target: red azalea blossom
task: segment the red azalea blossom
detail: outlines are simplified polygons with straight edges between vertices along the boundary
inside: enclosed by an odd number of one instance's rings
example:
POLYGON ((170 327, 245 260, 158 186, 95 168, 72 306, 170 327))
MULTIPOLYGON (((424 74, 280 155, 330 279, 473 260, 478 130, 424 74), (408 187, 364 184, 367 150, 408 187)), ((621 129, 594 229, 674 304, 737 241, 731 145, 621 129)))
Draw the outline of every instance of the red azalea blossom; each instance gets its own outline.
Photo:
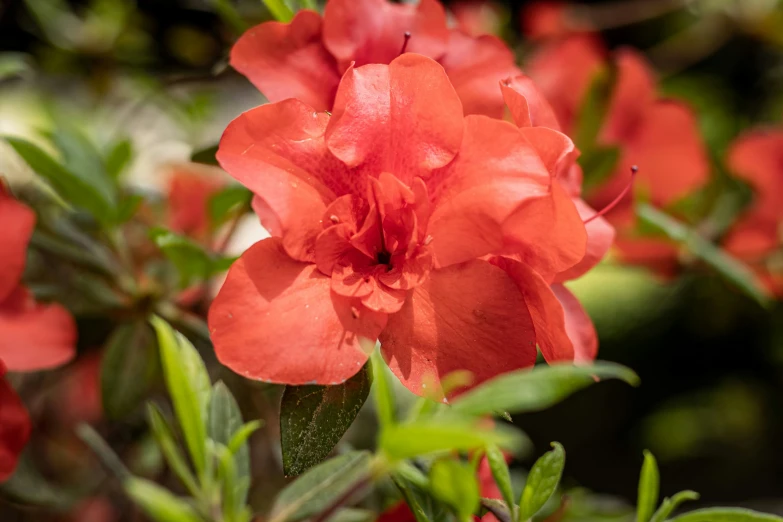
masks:
MULTIPOLYGON (((31 210, 11 197, 4 185, 0 181, 0 223, 4 224, 0 232, 0 244, 4 246, 0 252, 0 379, 7 371, 33 371, 51 368, 63 364, 72 358, 75 352, 76 329, 73 320, 66 310, 57 304, 44 305, 35 302, 28 290, 20 284, 25 262, 27 246, 34 227, 35 215, 31 210)), ((30 426, 29 417, 21 401, 9 384, 4 380, 0 380, 0 480, 5 480, 13 473, 19 454, 29 438, 30 426)))
POLYGON ((579 33, 592 31, 590 27, 568 16, 569 5, 565 2, 550 0, 532 2, 524 6, 521 13, 521 24, 524 35, 531 39, 560 38, 579 33))
POLYGON ((264 224, 278 236, 255 244, 233 265, 209 312, 209 326, 219 360, 249 378, 288 384, 339 384, 357 372, 368 357, 366 340, 380 339, 384 356, 393 371, 408 388, 421 395, 425 378, 439 378, 457 370, 469 370, 477 384, 502 373, 534 364, 537 342, 547 360, 573 360, 575 355, 562 305, 549 285, 586 256, 587 233, 570 195, 555 179, 558 160, 574 148, 568 137, 548 128, 523 128, 482 116, 463 117, 460 101, 441 65, 419 54, 404 54, 387 65, 371 65, 349 69, 339 87, 333 114, 320 113, 299 100, 288 100, 247 111, 229 125, 221 141, 217 157, 225 170, 255 193, 264 224))
MULTIPOLYGON (((705 185, 709 174, 709 163, 705 147, 699 135, 695 115, 685 103, 658 97, 652 72, 642 55, 630 49, 621 49, 615 53, 616 80, 598 140, 601 145, 617 147, 621 155, 612 175, 598 187, 590 192, 586 198, 595 208, 603 208, 615 199, 631 181, 631 166, 639 166, 634 188, 646 196, 654 206, 666 207, 705 185)), ((567 134, 574 135, 577 116, 593 79, 607 67, 604 47, 594 36, 585 35, 572 37, 543 47, 530 62, 528 71, 551 104, 558 120, 567 134)), ((676 263, 676 248, 664 240, 634 236, 633 194, 629 192, 606 217, 620 232, 616 245, 620 254, 626 261, 643 260, 665 268, 676 263)))
POLYGON ((450 9, 460 29, 465 33, 472 36, 478 36, 486 34, 493 35, 499 35, 501 31, 504 20, 508 16, 503 6, 495 2, 488 0, 461 0, 450 5, 450 9))
POLYGON ((331 110, 341 77, 350 67, 376 63, 386 65, 404 51, 419 53, 439 61, 444 67, 462 102, 465 114, 482 114, 498 118, 502 116, 503 102, 497 89, 499 79, 518 73, 513 54, 502 41, 492 35, 469 36, 459 29, 448 29, 444 7, 435 0, 421 0, 418 5, 393 3, 387 0, 330 0, 326 5, 323 18, 314 11, 300 10, 290 23, 268 22, 252 28, 241 37, 231 52, 231 65, 250 80, 272 103, 289 98, 297 98, 318 111, 331 110))
POLYGON ((756 194, 754 202, 741 219, 732 228, 723 242, 726 250, 749 264, 770 290, 778 296, 783 296, 783 246, 781 238, 781 227, 783 223, 783 129, 767 129, 751 131, 739 137, 731 146, 728 153, 727 164, 732 172, 750 184, 756 194))
POLYGON ((209 232, 209 224, 208 203, 210 198, 226 185, 222 171, 216 168, 192 163, 183 163, 171 165, 171 173, 168 186, 168 226, 172 231, 183 234, 198 240, 204 240, 209 232))

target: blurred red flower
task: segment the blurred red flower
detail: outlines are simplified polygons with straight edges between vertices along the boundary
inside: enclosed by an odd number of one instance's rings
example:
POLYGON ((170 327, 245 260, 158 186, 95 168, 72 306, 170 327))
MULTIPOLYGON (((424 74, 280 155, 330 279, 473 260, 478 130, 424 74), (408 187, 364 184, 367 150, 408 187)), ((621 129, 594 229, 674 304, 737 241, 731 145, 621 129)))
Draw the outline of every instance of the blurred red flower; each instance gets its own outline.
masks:
POLYGON ((299 100, 288 100, 247 111, 228 126, 217 155, 224 169, 255 193, 264 224, 280 236, 256 243, 233 266, 209 313, 209 325, 219 360, 249 378, 289 384, 335 384, 355 374, 368 358, 367 345, 359 339, 381 340, 383 353, 392 370, 409 389, 421 395, 425 378, 439 378, 456 370, 471 370, 475 385, 501 373, 534 364, 537 342, 547 360, 574 360, 574 348, 566 333, 564 311, 549 284, 584 258, 588 235, 570 195, 554 178, 555 159, 574 148, 566 136, 549 129, 519 129, 509 123, 481 116, 463 117, 460 100, 440 65, 418 54, 404 54, 387 65, 373 64, 348 70, 338 90, 332 115, 318 112, 299 100))
MULTIPOLYGON (((693 111, 685 103, 659 97, 651 68, 639 53, 630 49, 621 49, 615 53, 613 63, 615 78, 606 113, 597 137, 598 146, 618 148, 619 158, 611 175, 588 193, 585 199, 596 208, 603 208, 614 200, 631 181, 631 166, 639 166, 634 190, 657 207, 666 207, 703 187, 708 180, 709 164, 707 153, 700 136, 693 111)), ((567 134, 573 136, 577 133, 580 113, 592 83, 601 74, 609 74, 605 48, 595 36, 582 35, 545 45, 532 57, 527 70, 552 106, 557 119, 567 134)), ((677 247, 665 240, 637 235, 633 204, 633 192, 629 192, 605 217, 618 229, 617 247, 619 256, 628 262, 640 262, 667 269, 676 263, 677 247)))
POLYGON ((749 183, 755 192, 754 202, 741 218, 729 231, 724 241, 724 248, 753 268, 763 283, 776 295, 783 296, 783 255, 781 233, 783 222, 783 130, 778 128, 753 130, 742 135, 730 146, 727 157, 727 164, 732 173, 749 183))
POLYGON ((231 53, 231 65, 250 80, 272 103, 294 97, 320 111, 331 110, 341 77, 352 65, 388 64, 404 50, 425 55, 438 61, 444 67, 462 102, 465 114, 483 114, 498 118, 502 116, 503 102, 496 85, 498 81, 518 72, 513 54, 502 41, 491 35, 471 37, 459 29, 448 29, 444 7, 435 0, 421 0, 418 5, 393 3, 387 0, 330 0, 326 6, 323 18, 313 11, 300 10, 290 23, 268 22, 250 29, 238 40, 231 53))
POLYGON ((504 24, 507 20, 508 14, 504 6, 496 2, 489 0, 461 0, 451 4, 449 7, 460 29, 465 33, 471 36, 490 35, 500 35, 504 24))
POLYGON ((194 163, 179 163, 170 166, 170 173, 168 185, 168 227, 173 231, 204 242, 209 238, 210 228, 208 205, 210 198, 226 186, 224 175, 220 169, 194 163))
MULTIPOLYGON (((0 244, 4 245, 0 253, 0 379, 5 375, 6 371, 33 371, 51 368, 63 364, 72 358, 75 352, 76 330, 73 319, 65 309, 57 304, 44 305, 35 302, 28 290, 21 285, 27 248, 35 223, 35 215, 32 210, 15 200, 0 180, 0 223, 4 224, 0 232, 0 244)), ((13 473, 18 456, 28 439, 30 430, 29 417, 21 401, 12 388, 4 379, 0 381, 0 481, 7 479, 13 473)))
POLYGON ((562 38, 576 33, 587 32, 591 30, 585 23, 568 16, 569 4, 563 1, 545 0, 530 3, 524 6, 521 12, 521 21, 522 31, 525 36, 531 39, 562 38))

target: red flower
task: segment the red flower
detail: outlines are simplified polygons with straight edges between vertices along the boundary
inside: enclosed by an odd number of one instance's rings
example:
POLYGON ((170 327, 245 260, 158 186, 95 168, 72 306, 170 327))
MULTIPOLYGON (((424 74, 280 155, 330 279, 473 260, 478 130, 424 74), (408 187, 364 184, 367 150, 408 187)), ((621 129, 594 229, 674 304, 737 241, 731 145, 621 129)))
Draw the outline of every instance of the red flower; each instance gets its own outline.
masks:
MULTIPOLYGON (((0 244, 4 246, 0 252, 0 380, 5 375, 6 371, 32 371, 50 368, 65 363, 74 356, 76 331, 74 321, 65 309, 56 304, 44 305, 36 303, 28 291, 20 283, 25 263, 26 249, 34 226, 35 216, 31 210, 11 197, 0 181, 0 223, 4 224, 0 232, 0 244)), ((29 417, 21 401, 12 388, 4 379, 0 381, 0 481, 6 480, 14 471, 19 454, 29 438, 30 426, 29 417)))
POLYGON ((421 0, 418 5, 393 3, 387 0, 330 0, 326 6, 323 18, 313 11, 300 11, 289 24, 268 22, 252 28, 241 37, 231 51, 231 65, 250 80, 272 103, 294 97, 320 111, 331 110, 341 77, 351 65, 388 64, 405 49, 438 60, 446 70, 462 102, 465 114, 483 114, 498 118, 502 117, 503 103, 497 88, 497 81, 518 72, 513 53, 497 37, 486 35, 474 38, 457 29, 448 29, 444 7, 435 0, 421 0))
POLYGON ((226 185, 222 171, 216 168, 192 163, 183 163, 171 166, 171 173, 168 185, 168 226, 172 231, 183 234, 198 240, 206 240, 209 232, 209 224, 208 203, 210 198, 226 185))
POLYGON ((723 242, 726 250, 749 264, 770 290, 778 296, 783 296, 783 265, 780 258, 781 238, 781 226, 783 222, 783 129, 767 129, 751 131, 739 137, 731 146, 728 153, 727 164, 733 173, 751 185, 755 192, 755 201, 740 220, 732 228, 723 242))
MULTIPOLYGON (((616 78, 606 115, 598 137, 599 145, 619 147, 620 157, 613 174, 607 180, 589 193, 586 199, 596 208, 604 208, 631 182, 631 165, 639 166, 634 188, 646 196, 653 205, 666 207, 705 185, 709 174, 709 164, 706 151, 699 135, 695 118, 690 108, 681 102, 660 98, 656 93, 652 71, 641 55, 631 49, 622 49, 615 54, 616 78)), ((604 48, 596 38, 587 35, 573 37, 543 47, 529 64, 528 71, 552 105, 555 113, 565 132, 571 136, 576 131, 577 117, 593 80, 607 67, 604 48)), ((634 236, 635 220, 633 212, 633 196, 631 191, 606 217, 620 232, 616 244, 622 258, 628 250, 627 260, 638 259, 639 250, 652 255, 658 264, 663 257, 673 261, 677 249, 663 240, 634 236)))
POLYGON ((543 1, 536 1, 526 5, 522 10, 521 16, 522 28, 524 35, 531 39, 558 38, 566 37, 575 33, 587 32, 592 29, 583 22, 568 16, 568 3, 560 1, 545 0, 543 1))
POLYGON ((556 275, 551 286, 565 313, 566 331, 573 344, 575 360, 593 360, 597 354, 598 339, 592 322, 576 298, 562 283, 580 277, 599 262, 606 255, 614 240, 614 228, 581 198, 582 172, 576 161, 579 153, 565 136, 559 133, 545 132, 545 128, 559 131, 560 127, 552 108, 530 78, 520 75, 503 82, 501 86, 506 104, 514 121, 528 136, 549 137, 553 154, 547 159, 557 179, 571 198, 581 217, 586 222, 587 242, 585 257, 578 264, 556 275))
POLYGON ((478 36, 487 34, 492 35, 499 35, 503 29, 503 25, 507 20, 508 14, 503 6, 495 2, 488 0, 460 0, 450 5, 450 9, 460 28, 463 32, 471 36, 478 36))
POLYGON ((404 54, 387 66, 375 64, 348 70, 338 90, 332 116, 294 99, 249 110, 231 123, 222 137, 217 157, 224 169, 254 192, 263 218, 281 236, 256 243, 233 265, 209 312, 209 325, 219 360, 249 378, 291 384, 344 382, 369 358, 361 339, 381 340, 383 353, 393 372, 416 394, 426 377, 437 379, 455 370, 468 369, 477 384, 504 372, 534 364, 537 342, 547 360, 574 359, 562 308, 548 283, 583 259, 587 238, 583 223, 567 191, 554 180, 551 159, 574 147, 561 133, 547 129, 518 129, 509 123, 480 116, 463 117, 459 98, 440 65, 422 55, 404 54), (516 259, 491 255, 516 254, 516 259))

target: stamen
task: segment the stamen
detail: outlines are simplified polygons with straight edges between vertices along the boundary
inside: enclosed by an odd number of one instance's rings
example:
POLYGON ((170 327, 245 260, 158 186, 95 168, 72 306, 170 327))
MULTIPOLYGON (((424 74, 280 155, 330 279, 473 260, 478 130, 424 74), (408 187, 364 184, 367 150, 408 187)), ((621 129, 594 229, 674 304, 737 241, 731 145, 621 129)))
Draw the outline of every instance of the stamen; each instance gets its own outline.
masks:
POLYGON ((401 49, 400 54, 399 52, 400 55, 405 53, 410 39, 412 35, 411 36, 411 32, 407 31, 404 34, 404 42, 401 49))
POLYGON ((329 219, 334 224, 338 224, 340 221, 339 217, 335 215, 331 215, 329 219))
POLYGON ((615 207, 625 196, 630 190, 633 185, 636 175, 638 171, 638 166, 634 165, 631 168, 631 178, 628 184, 618 196, 601 210, 594 215, 587 219, 582 222, 585 224, 587 224, 597 218, 604 215, 615 207))

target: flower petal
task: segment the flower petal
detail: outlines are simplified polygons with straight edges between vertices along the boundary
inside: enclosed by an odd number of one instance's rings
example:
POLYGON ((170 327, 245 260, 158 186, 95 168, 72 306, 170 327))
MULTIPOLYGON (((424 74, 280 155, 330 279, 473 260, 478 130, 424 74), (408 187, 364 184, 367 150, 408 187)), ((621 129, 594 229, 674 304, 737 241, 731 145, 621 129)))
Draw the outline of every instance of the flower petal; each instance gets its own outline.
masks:
POLYGON ((362 166, 366 173, 377 177, 382 171, 391 173, 409 187, 416 176, 427 176, 431 170, 444 166, 452 160, 459 150, 463 132, 463 120, 461 104, 442 67, 431 59, 416 54, 406 53, 393 61, 389 66, 373 65, 348 69, 339 87, 332 117, 326 132, 327 143, 332 153, 350 167, 362 166))
POLYGON ((345 166, 327 151, 323 135, 329 115, 316 112, 309 106, 297 100, 287 100, 282 102, 260 106, 244 113, 230 123, 220 142, 217 158, 225 170, 263 200, 265 205, 255 204, 256 208, 264 210, 261 217, 280 227, 286 251, 297 260, 312 261, 315 239, 322 229, 321 218, 327 206, 335 197, 348 193, 365 193, 367 180, 349 173, 345 166), (268 219, 270 214, 277 219, 268 219))
POLYGON ((0 360, 0 482, 7 480, 13 473, 16 467, 19 456, 29 440, 31 425, 29 415, 21 400, 9 383, 3 377, 5 368, 0 360))
POLYGON ((507 257, 493 257, 490 263, 502 269, 515 281, 520 292, 523 296, 535 329, 535 335, 536 341, 544 357, 547 362, 574 360, 575 350, 566 330, 565 313, 563 307, 548 283, 543 278, 524 263, 507 257))
POLYGON ((559 131, 560 127, 552 107, 535 84, 532 79, 524 75, 516 75, 500 83, 504 102, 509 110, 513 120, 518 127, 545 127, 559 131))
POLYGON ((289 98, 296 98, 320 111, 331 109, 340 78, 336 62, 321 42, 322 24, 320 16, 313 11, 301 10, 290 23, 266 22, 250 29, 241 36, 231 50, 230 63, 238 71, 249 79, 272 103, 289 98))
POLYGON ((615 56, 615 60, 617 71, 617 78, 612 93, 610 104, 607 110, 606 121, 602 128, 600 137, 603 142, 611 144, 626 143, 642 120, 648 107, 654 103, 656 97, 655 84, 651 68, 641 54, 629 49, 620 49, 615 56))
POLYGON ((562 305, 565 316, 565 327, 567 334, 573 345, 575 362, 589 362, 595 360, 598 349, 598 337, 592 321, 576 297, 563 285, 554 284, 550 287, 562 305))
POLYGON ((456 29, 450 32, 448 52, 440 61, 447 73, 462 103, 465 115, 480 114, 499 119, 503 117, 504 105, 503 96, 498 84, 501 80, 521 73, 515 62, 515 56, 501 39, 490 35, 471 37, 456 29))
POLYGON ((301 263, 291 259, 285 252, 279 239, 271 238, 255 244, 232 265, 225 282, 209 311, 208 322, 217 357, 222 363, 243 376, 263 381, 298 385, 310 383, 319 384, 334 384, 342 382, 354 375, 367 360, 368 356, 359 343, 361 338, 374 341, 385 324, 386 316, 364 309, 358 301, 336 295, 330 289, 330 279, 317 271, 315 265, 301 263))
POLYGON ((437 385, 444 376, 458 370, 469 370, 473 375, 473 384, 481 383, 502 373, 533 365, 536 357, 534 328, 522 295, 510 277, 503 271, 483 260, 475 260, 432 272, 428 280, 412 292, 399 313, 390 316, 387 326, 380 337, 383 354, 393 372, 407 388, 419 395, 425 394, 424 385, 433 378, 437 385))
POLYGON ((510 123, 479 116, 467 116, 465 120, 465 136, 459 155, 448 166, 435 172, 428 182, 433 208, 428 231, 433 236, 432 249, 438 265, 445 266, 462 262, 504 249, 514 238, 506 236, 505 222, 522 206, 532 199, 548 197, 551 178, 540 157, 518 130, 510 123))
POLYGON ((30 208, 14 199, 6 190, 0 179, 0 222, 2 226, 0 233, 0 242, 3 246, 0 250, 0 303, 17 287, 21 279, 25 264, 27 247, 35 225, 35 214, 30 208))
POLYGON ((204 165, 183 163, 172 166, 168 189, 168 226, 171 230, 193 237, 201 238, 208 232, 210 224, 208 209, 209 199, 225 185, 225 175, 220 169, 204 165))
POLYGON ((24 287, 18 286, 0 305, 0 357, 10 371, 34 371, 52 368, 67 362, 74 357, 77 334, 74 320, 64 307, 58 304, 36 304, 29 292, 24 287))
POLYGON ((732 172, 749 183, 756 190, 756 198, 754 204, 754 212, 769 219, 778 220, 783 216, 783 172, 783 130, 764 129, 753 131, 742 135, 730 146, 727 157, 727 163, 732 172))
MULTIPOLYGON (((584 257, 580 262, 568 269, 556 275, 555 281, 560 282, 575 279, 586 273, 603 259, 613 244, 615 236, 615 228, 601 216, 592 220, 585 225, 587 236, 586 252, 584 257)), ((573 200, 580 217, 584 221, 593 217, 597 212, 579 198, 574 198, 573 200)))
POLYGON ((405 33, 409 32, 411 36, 405 51, 416 53, 437 59, 445 52, 448 36, 445 11, 440 3, 435 0, 421 0, 418 5, 393 3, 386 0, 364 0, 360 2, 353 0, 330 0, 325 7, 323 36, 324 44, 339 63, 342 71, 346 70, 352 61, 357 66, 374 63, 379 64, 387 64, 400 55, 405 41, 405 33))

